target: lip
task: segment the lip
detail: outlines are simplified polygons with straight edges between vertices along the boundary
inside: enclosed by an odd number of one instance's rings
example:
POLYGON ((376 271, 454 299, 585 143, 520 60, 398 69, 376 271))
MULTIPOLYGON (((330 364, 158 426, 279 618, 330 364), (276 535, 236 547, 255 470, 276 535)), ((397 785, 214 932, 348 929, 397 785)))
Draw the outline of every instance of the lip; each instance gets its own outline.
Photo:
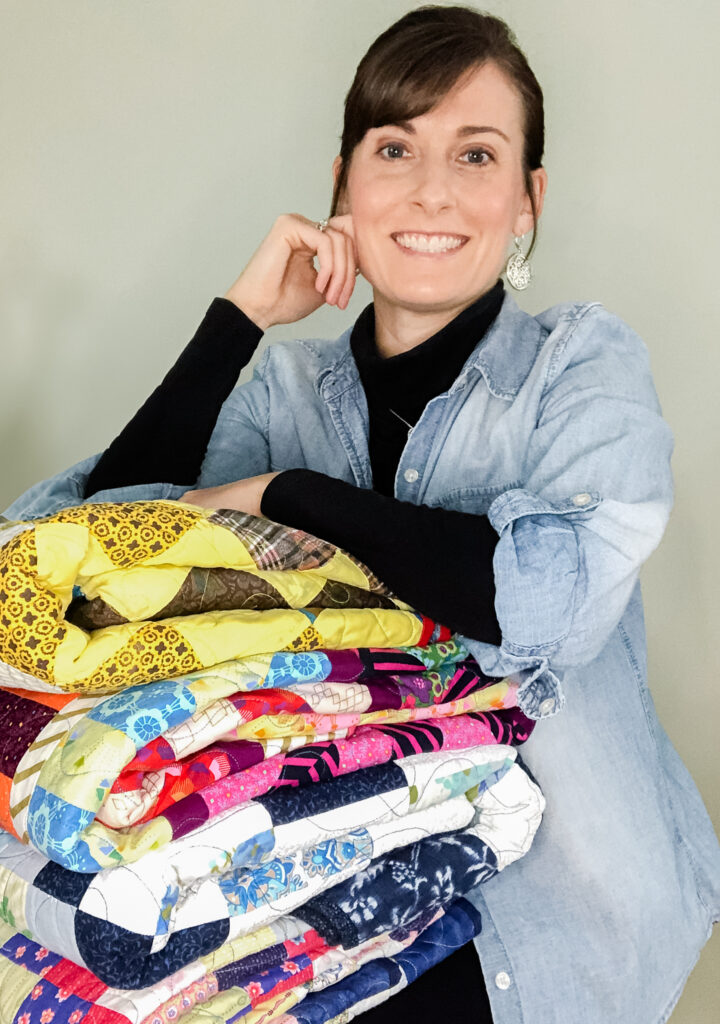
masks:
POLYGON ((462 250, 465 244, 469 241, 469 237, 454 232, 446 231, 431 232, 412 230, 400 230, 389 235, 401 251, 408 256, 438 259, 451 257, 462 250), (400 244, 397 239, 398 235, 420 235, 427 238, 440 237, 449 237, 462 239, 461 245, 443 252, 423 252, 410 249, 400 244))

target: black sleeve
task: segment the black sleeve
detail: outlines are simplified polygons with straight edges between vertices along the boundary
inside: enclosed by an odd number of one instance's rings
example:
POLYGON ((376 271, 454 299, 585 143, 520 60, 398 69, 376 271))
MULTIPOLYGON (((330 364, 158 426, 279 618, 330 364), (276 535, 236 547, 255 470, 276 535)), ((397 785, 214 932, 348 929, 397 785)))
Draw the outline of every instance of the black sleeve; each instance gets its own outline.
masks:
POLYGON ((85 498, 108 488, 155 482, 166 482, 191 486, 198 477, 207 446, 221 407, 235 385, 239 374, 252 357, 263 331, 228 299, 215 298, 210 306, 198 330, 167 375, 128 424, 103 454, 89 475, 85 488, 85 498))
POLYGON ((501 635, 494 608, 495 589, 492 558, 498 537, 487 517, 409 503, 305 469, 283 471, 267 485, 260 505, 263 516, 300 529, 332 542, 366 563, 395 594, 414 608, 458 633, 489 643, 500 644, 501 635))

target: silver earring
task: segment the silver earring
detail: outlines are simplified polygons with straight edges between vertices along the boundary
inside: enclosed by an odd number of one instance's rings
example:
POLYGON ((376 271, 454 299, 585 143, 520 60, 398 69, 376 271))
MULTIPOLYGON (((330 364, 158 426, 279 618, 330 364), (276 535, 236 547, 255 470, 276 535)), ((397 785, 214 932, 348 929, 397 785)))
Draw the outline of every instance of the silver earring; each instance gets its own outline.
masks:
POLYGON ((523 236, 514 238, 516 251, 510 255, 507 261, 505 271, 507 279, 511 286, 516 290, 524 290, 530 283, 532 275, 531 267, 530 263, 523 254, 520 243, 523 236))

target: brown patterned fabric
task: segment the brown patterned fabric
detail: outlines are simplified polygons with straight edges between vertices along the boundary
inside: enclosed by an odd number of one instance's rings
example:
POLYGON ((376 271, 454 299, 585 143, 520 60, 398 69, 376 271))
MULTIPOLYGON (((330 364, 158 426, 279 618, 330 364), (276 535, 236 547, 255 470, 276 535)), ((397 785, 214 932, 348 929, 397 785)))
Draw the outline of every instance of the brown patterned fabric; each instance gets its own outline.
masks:
MULTIPOLYGON (((282 594, 268 582, 255 574, 242 570, 196 567, 191 570, 175 596, 168 604, 151 617, 153 621, 211 611, 240 609, 265 610, 290 607, 282 594)), ((395 608, 395 604, 390 597, 335 580, 327 580, 312 602, 314 608, 395 608)), ((100 598, 91 600, 77 598, 70 605, 65 616, 68 621, 88 631, 121 624, 128 621, 100 598)))

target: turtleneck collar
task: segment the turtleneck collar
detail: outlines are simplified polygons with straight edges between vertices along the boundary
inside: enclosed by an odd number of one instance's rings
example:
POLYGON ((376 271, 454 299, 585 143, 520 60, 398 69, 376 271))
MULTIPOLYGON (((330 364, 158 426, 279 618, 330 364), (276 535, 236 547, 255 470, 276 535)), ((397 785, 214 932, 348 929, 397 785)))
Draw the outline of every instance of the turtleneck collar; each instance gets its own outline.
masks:
POLYGON ((365 308, 356 321, 351 334, 350 345, 369 404, 390 405, 405 418, 414 423, 429 400, 450 387, 466 361, 497 315, 503 302, 504 290, 502 281, 498 280, 494 287, 480 297, 435 334, 406 352, 385 358, 379 354, 375 340, 375 311, 372 303, 365 308))

